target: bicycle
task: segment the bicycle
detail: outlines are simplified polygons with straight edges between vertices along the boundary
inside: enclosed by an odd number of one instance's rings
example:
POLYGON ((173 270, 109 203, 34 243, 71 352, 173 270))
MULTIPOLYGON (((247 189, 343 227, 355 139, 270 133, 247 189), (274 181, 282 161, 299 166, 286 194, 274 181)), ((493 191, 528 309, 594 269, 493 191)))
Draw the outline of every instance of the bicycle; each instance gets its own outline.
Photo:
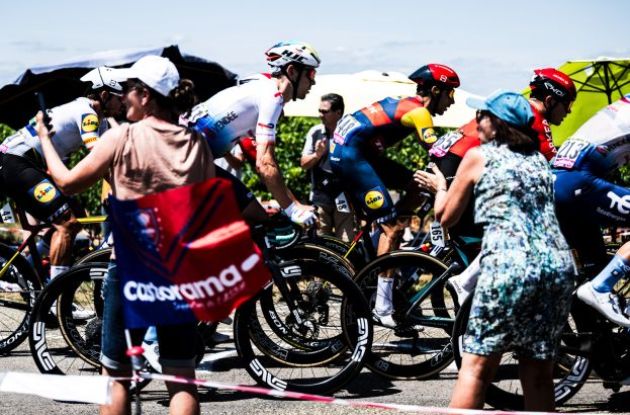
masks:
MULTIPOLYGON (((46 284, 48 273, 44 267, 42 259, 37 248, 37 239, 40 232, 52 225, 48 223, 30 224, 23 210, 17 208, 16 213, 24 230, 29 232, 27 237, 16 249, 0 242, 0 354, 8 353, 22 343, 28 335, 29 318, 32 308, 39 293, 46 284), (27 247, 32 262, 23 255, 27 247)), ((104 215, 95 217, 77 218, 78 222, 84 225, 101 223, 105 219, 104 215)), ((86 249, 80 249, 73 253, 76 258, 85 255, 86 249)))
MULTIPOLYGON (((366 353, 371 343, 372 329, 367 306, 358 288, 352 281, 348 270, 343 271, 342 261, 333 266, 336 254, 322 247, 298 245, 299 237, 297 233, 274 246, 270 244, 263 249, 265 259, 272 270, 273 281, 257 296, 237 309, 234 320, 234 337, 238 353, 245 362, 247 371, 258 382, 275 388, 318 393, 337 391, 361 370, 366 353)), ((29 340, 37 367, 42 373, 95 375, 99 370, 100 339, 83 330, 83 336, 73 325, 72 317, 62 310, 83 296, 89 299, 85 303, 95 304, 95 315, 99 316, 100 285, 106 271, 107 263, 89 263, 76 266, 47 286, 36 302, 29 340), (47 312, 56 299, 60 312, 65 318, 59 320, 60 328, 48 327, 47 312)))
MULTIPOLYGON (((581 389, 588 379, 593 369, 603 383, 604 387, 618 391, 622 385, 630 385, 630 329, 618 326, 611 322, 584 303, 574 294, 570 315, 562 335, 558 353, 555 360, 554 377, 554 387, 555 403, 559 406, 565 403, 581 389)), ((524 402, 518 374, 518 355, 514 353, 504 353, 494 381, 489 387, 486 394, 486 403, 496 408, 514 410, 523 410, 524 402)), ((456 364, 460 367, 462 355, 461 347, 467 324, 472 301, 472 294, 463 304, 457 316, 453 332, 453 346, 456 364)), ((619 282, 615 291, 626 303, 630 301, 630 278, 619 282)), ((590 269, 582 268, 578 280, 585 281, 595 273, 590 269)))

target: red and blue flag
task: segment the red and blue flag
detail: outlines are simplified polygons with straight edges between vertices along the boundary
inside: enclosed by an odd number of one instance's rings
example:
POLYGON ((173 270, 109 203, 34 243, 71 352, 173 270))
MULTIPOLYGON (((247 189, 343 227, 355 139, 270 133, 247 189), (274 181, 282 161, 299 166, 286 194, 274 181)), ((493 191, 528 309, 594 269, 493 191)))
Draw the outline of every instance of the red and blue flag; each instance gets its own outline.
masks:
POLYGON ((128 328, 178 324, 196 321, 218 321, 228 316, 232 310, 257 293, 270 279, 270 274, 264 263, 260 250, 252 240, 250 230, 240 215, 230 181, 216 178, 146 196, 136 200, 120 201, 110 196, 110 204, 118 274, 121 280, 121 293, 125 309, 125 323, 128 328))

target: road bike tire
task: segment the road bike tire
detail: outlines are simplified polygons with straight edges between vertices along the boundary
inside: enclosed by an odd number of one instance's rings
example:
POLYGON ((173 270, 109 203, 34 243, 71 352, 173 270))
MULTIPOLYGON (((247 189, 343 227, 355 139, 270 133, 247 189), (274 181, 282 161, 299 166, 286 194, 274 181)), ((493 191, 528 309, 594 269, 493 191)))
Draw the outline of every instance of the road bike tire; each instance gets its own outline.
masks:
MULTIPOLYGON (((291 359, 304 358, 309 352, 308 347, 297 347, 283 341, 268 324, 264 313, 261 309, 261 299, 273 292, 273 284, 269 284, 261 293, 241 306, 236 312, 234 322, 234 335, 236 347, 247 371, 259 384, 279 390, 288 390, 306 393, 328 394, 336 392, 355 377, 360 371, 371 345, 372 327, 369 308, 356 284, 348 277, 340 274, 326 262, 311 260, 301 260, 298 267, 293 265, 282 275, 299 289, 299 295, 306 299, 313 294, 313 285, 327 288, 315 295, 318 299, 315 307, 308 300, 300 304, 299 311, 305 323, 313 327, 313 340, 322 340, 321 345, 340 348, 332 351, 334 358, 315 365, 311 359, 302 367, 291 359), (263 352, 259 348, 259 344, 265 344, 263 352)), ((282 314, 278 319, 285 322, 291 319, 290 314, 282 314)))
POLYGON ((365 365, 374 372, 386 377, 394 379, 409 378, 422 379, 434 376, 448 366, 453 360, 450 338, 455 315, 455 305, 445 286, 446 276, 438 279, 448 269, 447 265, 432 256, 416 251, 395 251, 378 257, 356 275, 355 280, 373 309, 375 303, 378 275, 382 273, 397 275, 394 290, 394 318, 400 325, 395 330, 375 324, 374 335, 371 352, 365 365), (414 299, 425 289, 431 290, 429 296, 411 309, 414 299), (407 280, 416 282, 404 284, 407 280), (409 309, 408 317, 404 314, 409 309))
MULTIPOLYGON (((0 279, 0 354, 7 354, 21 344, 28 336, 28 330, 32 308, 37 296, 41 290, 41 284, 35 273, 34 269, 22 255, 18 254, 0 279)), ((14 248, 0 243, 0 269, 3 269, 6 264, 17 252, 14 248)))
MULTIPOLYGON (((590 375, 591 369, 591 359, 583 352, 577 351, 578 345, 573 343, 579 342, 580 330, 579 315, 574 312, 575 308, 573 307, 564 331, 554 369, 554 393, 556 406, 560 406, 566 402, 580 390, 590 375)), ((518 356, 511 352, 503 354, 495 379, 486 392, 486 403, 497 409, 523 411, 524 407, 524 399, 518 373, 518 356)), ((461 368, 463 337, 466 331, 473 295, 470 295, 464 303, 458 313, 453 330, 453 351, 457 367, 461 368)))

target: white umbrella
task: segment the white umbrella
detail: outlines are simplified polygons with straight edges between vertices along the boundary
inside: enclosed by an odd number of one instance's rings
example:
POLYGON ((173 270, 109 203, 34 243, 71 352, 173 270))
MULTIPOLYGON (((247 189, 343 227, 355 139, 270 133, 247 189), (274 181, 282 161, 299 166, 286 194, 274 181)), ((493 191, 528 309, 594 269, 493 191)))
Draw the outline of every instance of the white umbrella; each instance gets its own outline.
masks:
MULTIPOLYGON (((406 75, 398 72, 382 72, 372 70, 351 74, 318 75, 315 83, 305 100, 291 101, 285 105, 284 112, 286 116, 306 116, 317 117, 320 100, 321 96, 328 93, 336 93, 343 96, 347 113, 353 112, 386 97, 402 97, 415 95, 416 84, 409 80, 406 75)), ((460 127, 472 119, 476 111, 465 104, 466 98, 471 96, 478 97, 457 87, 455 91, 455 103, 441 116, 434 117, 435 126, 450 127, 460 127)))

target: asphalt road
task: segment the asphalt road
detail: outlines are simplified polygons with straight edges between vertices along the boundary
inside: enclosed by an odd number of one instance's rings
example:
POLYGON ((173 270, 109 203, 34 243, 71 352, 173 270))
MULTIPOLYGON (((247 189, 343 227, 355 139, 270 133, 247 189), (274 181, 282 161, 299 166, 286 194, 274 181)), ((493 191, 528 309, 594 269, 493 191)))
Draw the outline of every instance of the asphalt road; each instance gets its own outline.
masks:
MULTIPOLYGON (((433 380, 393 381, 384 379, 365 370, 344 390, 337 393, 335 397, 357 401, 367 401, 416 405, 435 407, 446 407, 456 378, 455 367, 450 367, 433 380)), ((376 414, 393 412, 374 409, 358 409, 340 406, 265 398, 231 391, 215 391, 201 390, 201 406, 203 414, 257 414, 290 415, 310 414, 376 414)), ((617 393, 604 389, 598 379, 592 378, 576 396, 558 410, 564 412, 588 412, 630 414, 630 387, 626 386, 617 393)), ((98 413, 97 405, 60 403, 30 395, 0 393, 0 415, 75 414, 98 413)), ((233 384, 253 384, 245 371, 241 368, 230 343, 225 343, 221 354, 207 354, 198 373, 198 377, 233 384)), ((144 414, 167 414, 167 395, 163 384, 153 381, 142 393, 142 410, 144 414)), ((0 371, 38 372, 24 343, 18 350, 8 356, 0 357, 0 371)))

